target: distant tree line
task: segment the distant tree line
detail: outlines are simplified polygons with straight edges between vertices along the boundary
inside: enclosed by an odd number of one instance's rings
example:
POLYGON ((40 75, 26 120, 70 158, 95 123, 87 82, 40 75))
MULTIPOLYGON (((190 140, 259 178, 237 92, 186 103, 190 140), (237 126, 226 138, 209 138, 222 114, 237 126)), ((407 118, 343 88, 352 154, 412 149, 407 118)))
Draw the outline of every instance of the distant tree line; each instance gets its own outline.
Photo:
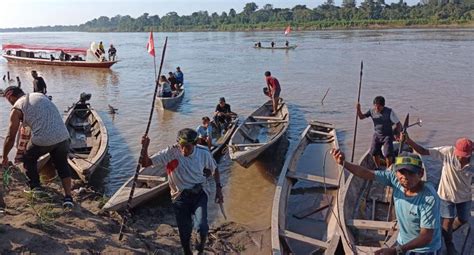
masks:
POLYGON ((153 30, 158 31, 189 31, 212 30, 228 31, 243 30, 260 30, 281 28, 289 24, 299 29, 349 28, 354 27, 368 27, 372 25, 393 26, 453 24, 472 24, 471 21, 474 16, 474 0, 423 0, 411 7, 401 0, 397 3, 386 4, 384 0, 363 0, 358 7, 355 0, 343 0, 342 6, 336 6, 333 0, 327 0, 323 4, 315 8, 311 9, 304 5, 297 5, 292 8, 275 8, 270 4, 266 4, 260 7, 252 2, 246 4, 240 13, 233 9, 219 14, 215 12, 210 14, 206 11, 195 12, 190 15, 179 15, 175 12, 170 12, 163 16, 144 14, 136 18, 127 15, 123 16, 119 15, 111 18, 102 16, 77 26, 47 26, 23 28, 1 29, 0 31, 73 31, 96 32, 141 32, 153 30))

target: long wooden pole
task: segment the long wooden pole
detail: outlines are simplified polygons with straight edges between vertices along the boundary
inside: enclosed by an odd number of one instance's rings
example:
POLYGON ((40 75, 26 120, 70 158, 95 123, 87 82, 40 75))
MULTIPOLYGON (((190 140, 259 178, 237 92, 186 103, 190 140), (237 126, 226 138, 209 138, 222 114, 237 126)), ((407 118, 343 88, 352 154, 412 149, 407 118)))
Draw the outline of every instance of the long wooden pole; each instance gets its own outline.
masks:
MULTIPOLYGON (((145 149, 143 145, 142 146, 139 159, 136 169, 134 177, 127 204, 127 211, 130 216, 131 214, 131 204, 133 197, 134 192, 139 174, 139 170, 141 169, 141 155, 145 154, 145 149)), ((146 129, 144 136, 147 136, 149 131, 153 115, 156 98, 158 89, 158 84, 156 81, 156 62, 155 65, 155 89, 150 113, 146 129)), ((166 37, 162 53, 158 76, 161 75, 162 68, 164 60, 167 45, 167 41, 168 37, 166 37)), ((119 240, 122 240, 123 236, 123 231, 125 227, 126 223, 128 219, 128 215, 124 213, 123 219, 120 230, 119 236, 119 240)))
MULTIPOLYGON (((354 161, 355 149, 357 133, 358 121, 358 114, 356 111, 355 125, 354 130, 354 134, 352 148, 351 162, 353 162, 354 161)), ((361 61, 360 73, 360 77, 359 84, 358 93, 357 104, 361 103, 360 102, 361 88, 363 72, 363 61, 361 61)))

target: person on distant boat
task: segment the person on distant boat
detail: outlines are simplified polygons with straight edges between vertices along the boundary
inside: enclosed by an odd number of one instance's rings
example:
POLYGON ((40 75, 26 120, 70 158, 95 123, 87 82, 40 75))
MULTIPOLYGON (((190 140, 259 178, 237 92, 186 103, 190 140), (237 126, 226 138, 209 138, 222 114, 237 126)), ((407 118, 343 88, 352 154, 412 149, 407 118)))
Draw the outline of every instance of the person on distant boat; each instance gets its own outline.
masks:
POLYGON ((394 139, 394 134, 398 134, 402 130, 402 126, 396 114, 391 108, 385 107, 385 99, 381 96, 376 96, 373 101, 373 108, 364 113, 362 113, 360 104, 357 104, 357 114, 360 120, 371 117, 374 123, 374 131, 370 152, 374 159, 377 168, 380 167, 380 156, 385 157, 387 167, 392 164, 394 155, 393 143, 394 139), (395 132, 391 127, 396 124, 396 128, 395 132), (382 144, 383 146, 383 154, 382 151, 382 144))
POLYGON ((43 78, 38 76, 38 75, 37 71, 33 70, 31 73, 32 76, 34 80, 33 81, 33 92, 36 92, 41 93, 46 95, 47 93, 47 87, 45 82, 43 78))
POLYGON ((161 97, 172 97, 172 92, 170 84, 165 75, 161 75, 159 79, 159 84, 161 93, 160 94, 161 97))
POLYGON ((111 44, 109 49, 108 50, 109 57, 109 61, 115 61, 116 54, 117 50, 116 49, 113 45, 114 44, 111 44))
POLYGON ((210 189, 208 178, 212 173, 216 186, 215 203, 224 203, 219 171, 216 163, 209 150, 200 146, 196 146, 198 136, 197 132, 188 128, 178 131, 177 144, 170 146, 149 158, 148 151, 150 140, 148 137, 142 137, 143 153, 140 158, 140 162, 144 168, 151 165, 160 166, 165 166, 168 177, 171 194, 172 203, 175 215, 182 247, 185 255, 189 255, 193 254, 191 247, 191 237, 193 229, 193 222, 199 234, 200 240, 197 246, 198 254, 203 254, 209 229, 208 221, 207 217, 208 199, 210 195, 210 189))
POLYGON ((266 71, 265 73, 266 81, 271 100, 272 100, 273 110, 271 114, 272 115, 276 115, 280 98, 281 87, 280 86, 279 82, 276 78, 272 76, 270 71, 266 71))
POLYGON ((176 88, 181 89, 184 83, 184 75, 179 66, 176 69, 175 76, 177 80, 178 84, 177 83, 178 87, 176 88))
POLYGON ((8 102, 13 106, 10 113, 8 132, 4 141, 2 165, 7 166, 9 162, 8 155, 14 144, 16 136, 19 130, 20 122, 22 122, 32 130, 32 136, 30 141, 23 156, 23 162, 26 172, 31 193, 36 194, 45 193, 41 186, 37 167, 38 159, 45 154, 49 153, 61 180, 65 195, 64 199, 63 206, 68 208, 73 207, 74 203, 71 195, 71 173, 68 162, 69 145, 70 135, 56 106, 45 95, 38 93, 25 94, 18 86, 10 86, 5 89, 4 95, 8 102))
POLYGON ((214 121, 220 129, 221 130, 225 130, 231 122, 232 120, 232 115, 235 114, 231 111, 231 107, 230 105, 226 103, 226 101, 224 97, 219 98, 219 102, 216 107, 214 115, 214 121))
POLYGON ((286 40, 285 45, 287 47, 289 47, 289 42, 290 41, 286 40))
POLYGON ((197 127, 196 131, 198 134, 198 144, 205 146, 207 146, 211 151, 212 143, 212 127, 210 124, 210 118, 206 116, 202 118, 202 124, 197 127))
POLYGON ((98 47, 100 51, 104 54, 105 54, 105 49, 103 45, 103 43, 101 40, 98 47))
POLYGON ((440 181, 438 189, 438 194, 441 199, 442 234, 445 242, 448 254, 458 254, 452 240, 452 236, 453 228, 457 228, 469 221, 472 201, 472 191, 471 186, 474 173, 474 165, 471 159, 473 150, 473 142, 467 138, 461 138, 456 141, 455 146, 445 146, 430 148, 427 149, 413 141, 402 133, 401 140, 406 142, 415 151, 421 155, 426 155, 443 162, 440 181))
POLYGON ((50 60, 53 61, 55 60, 55 58, 51 53, 50 55, 50 60))
POLYGON ((171 88, 173 92, 177 92, 178 88, 177 90, 178 85, 177 87, 178 82, 173 72, 169 72, 168 75, 169 75, 168 80, 170 83, 171 88))
POLYGON ((261 44, 260 40, 257 44, 257 47, 260 48, 261 48, 261 44))
POLYGON ((271 47, 274 48, 275 44, 275 42, 273 40, 271 43, 271 47))
POLYGON ((65 52, 61 50, 60 55, 59 57, 60 61, 64 61, 65 59, 65 52))
POLYGON ((373 171, 358 165, 347 162, 343 153, 338 149, 330 151, 335 161, 356 176, 366 180, 372 180, 384 185, 392 187, 393 191, 394 207, 396 215, 399 232, 397 239, 397 245, 393 248, 383 248, 375 252, 375 254, 439 254, 441 247, 440 199, 431 183, 422 181, 422 178, 425 173, 420 156, 412 153, 404 152, 396 158, 392 171, 388 170, 379 170, 373 171))

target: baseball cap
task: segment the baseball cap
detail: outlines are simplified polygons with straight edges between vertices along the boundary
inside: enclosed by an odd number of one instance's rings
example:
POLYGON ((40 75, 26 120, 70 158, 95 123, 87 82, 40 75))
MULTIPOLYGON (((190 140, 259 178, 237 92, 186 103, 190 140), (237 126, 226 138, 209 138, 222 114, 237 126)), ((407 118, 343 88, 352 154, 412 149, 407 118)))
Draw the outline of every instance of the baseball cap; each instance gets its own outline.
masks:
POLYGON ((456 141, 454 152, 455 155, 461 157, 470 157, 472 153, 473 146, 472 145, 472 141, 466 138, 461 138, 456 141))
POLYGON ((220 97, 219 101, 222 102, 226 102, 224 97, 220 97))
POLYGON ((399 156, 395 158, 394 170, 397 171, 404 169, 409 171, 413 173, 417 173, 421 171, 423 168, 422 160, 421 160, 420 156, 417 155, 412 153, 406 152, 402 152, 399 156))
POLYGON ((193 144, 197 141, 198 135, 196 131, 192 129, 188 128, 183 128, 185 129, 182 129, 178 132, 177 141, 179 144, 184 145, 189 144, 193 144))

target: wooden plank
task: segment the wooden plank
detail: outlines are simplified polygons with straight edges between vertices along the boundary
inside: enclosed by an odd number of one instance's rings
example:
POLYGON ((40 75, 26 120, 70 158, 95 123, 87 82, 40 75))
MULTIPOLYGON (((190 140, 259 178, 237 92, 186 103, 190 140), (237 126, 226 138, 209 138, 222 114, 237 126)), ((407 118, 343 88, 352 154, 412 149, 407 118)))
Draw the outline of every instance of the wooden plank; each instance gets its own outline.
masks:
POLYGON ((293 232, 286 230, 282 231, 284 232, 280 232, 280 236, 281 236, 292 239, 307 243, 313 245, 325 248, 329 247, 329 244, 326 242, 313 238, 309 237, 293 232))
POLYGON ((138 179, 136 180, 143 181, 156 181, 165 182, 167 180, 166 177, 157 176, 149 175, 138 175, 138 179))
POLYGON ((263 121, 249 122, 243 123, 246 125, 258 125, 271 124, 275 124, 286 123, 289 121, 285 120, 276 120, 274 121, 263 121))
POLYGON ((262 146, 266 144, 267 143, 252 143, 248 144, 232 144, 232 146, 241 147, 249 147, 262 146))
POLYGON ((283 119, 279 117, 269 116, 251 116, 252 118, 262 120, 281 120, 283 119))
MULTIPOLYGON (((302 219, 321 211, 325 210, 326 209, 331 205, 333 200, 333 196, 329 195, 323 194, 321 201, 296 213, 292 215, 298 219, 302 219)), ((327 214, 323 213, 323 220, 325 220, 327 216, 327 214)))
POLYGON ((333 135, 329 133, 324 132, 315 130, 309 130, 310 133, 315 134, 323 135, 332 137, 333 135))
POLYGON ((358 229, 379 230, 391 230, 396 226, 396 222, 375 221, 370 220, 366 220, 350 219, 352 220, 347 220, 347 225, 358 229))
POLYGON ((320 183, 324 183, 335 186, 339 186, 339 181, 335 179, 329 178, 325 178, 321 176, 312 175, 310 174, 298 173, 290 171, 287 173, 287 177, 295 179, 299 179, 316 182, 320 183))

